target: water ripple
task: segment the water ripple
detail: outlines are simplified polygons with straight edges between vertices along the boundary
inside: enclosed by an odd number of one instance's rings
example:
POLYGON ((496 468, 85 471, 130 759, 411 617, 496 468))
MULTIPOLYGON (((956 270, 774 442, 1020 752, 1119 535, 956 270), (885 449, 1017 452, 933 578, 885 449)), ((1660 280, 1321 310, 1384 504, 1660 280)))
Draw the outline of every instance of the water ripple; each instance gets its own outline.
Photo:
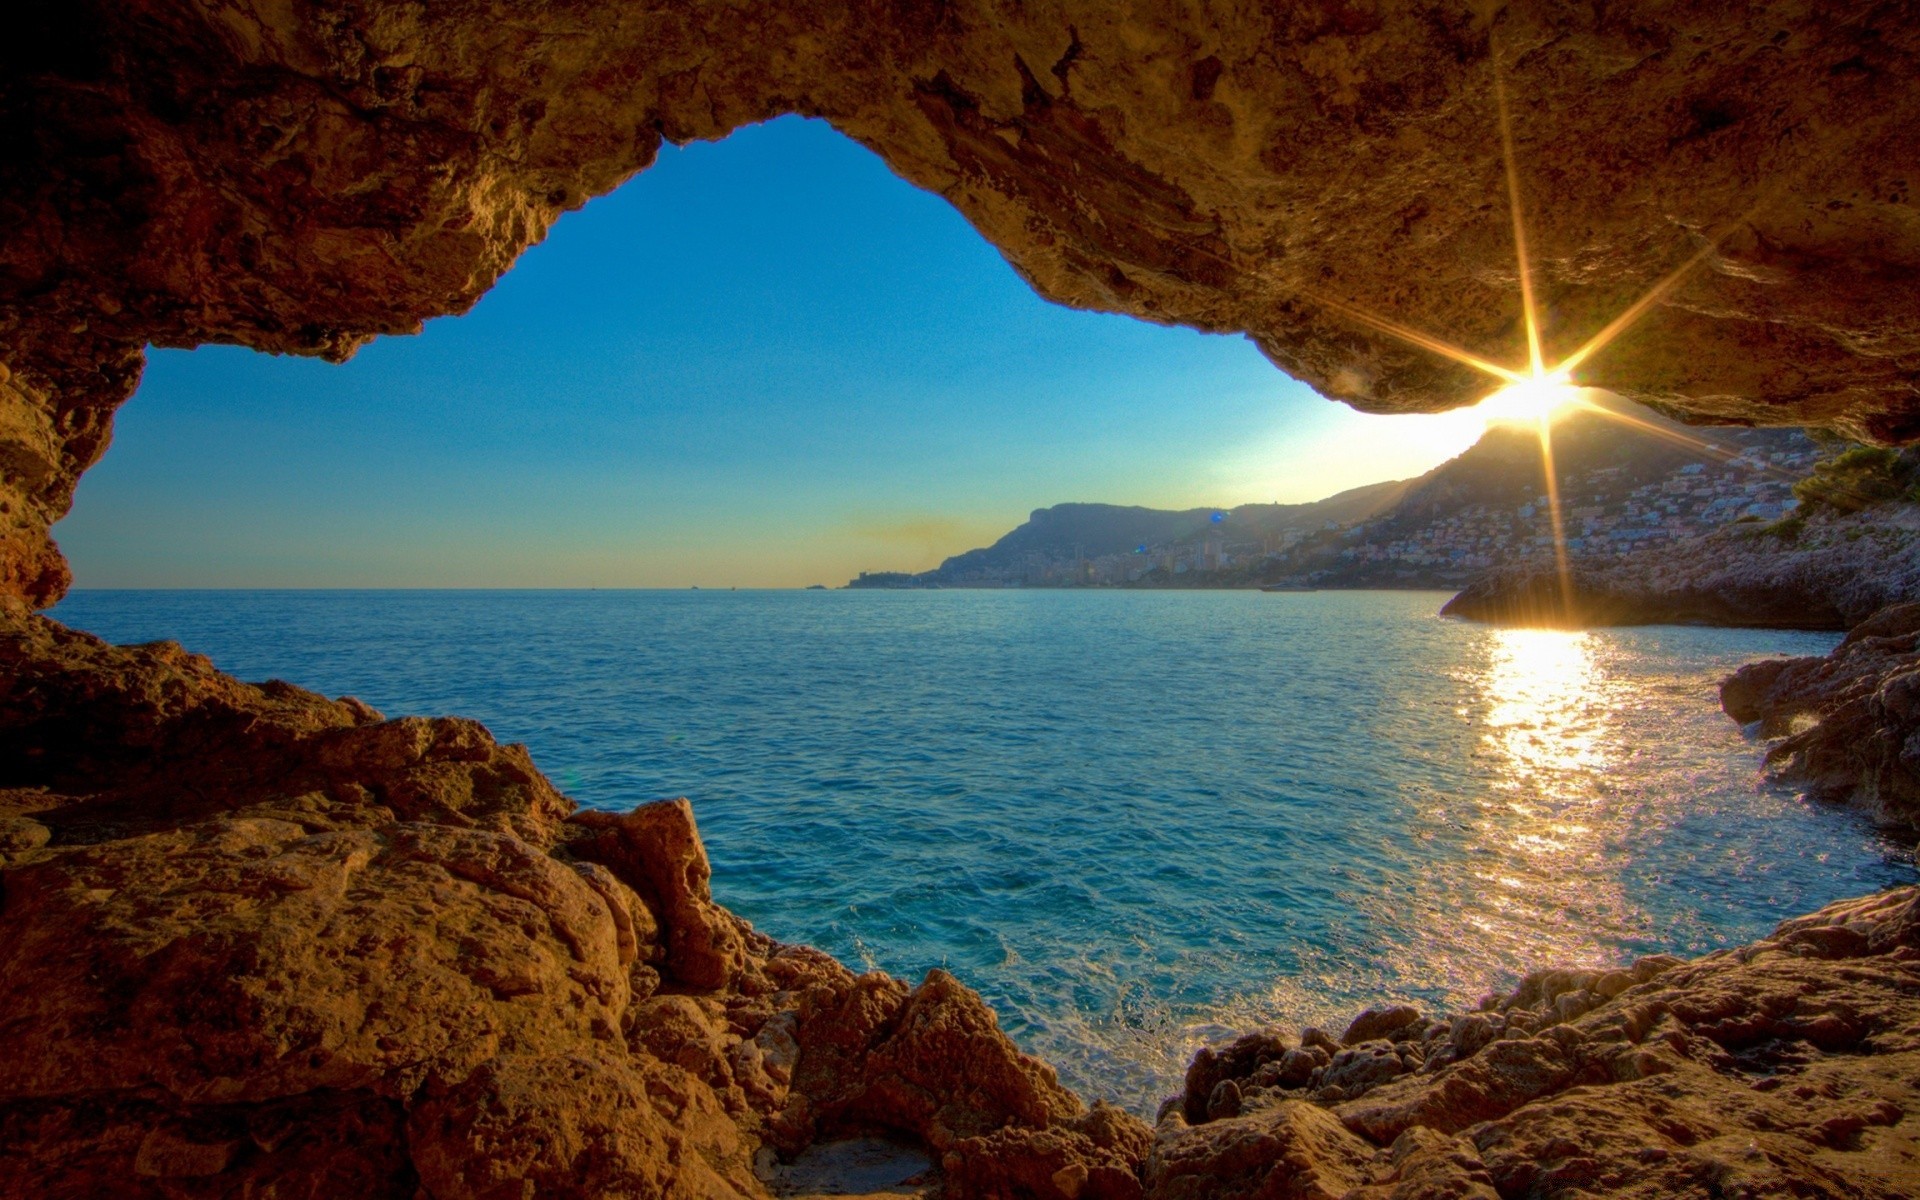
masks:
POLYGON ((1786 914, 1913 877, 1910 861, 1852 818, 1757 785, 1756 751, 1716 709, 1717 677, 1754 656, 1825 651, 1828 635, 1664 628, 1574 634, 1504 632, 1437 619, 1435 594, 1073 593, 78 593, 56 615, 121 642, 175 637, 244 678, 278 677, 394 712, 479 716, 503 739, 525 741, 560 786, 583 804, 616 808, 663 796, 691 796, 708 839, 718 898, 770 933, 910 978, 944 965, 983 991, 1024 1046, 1055 1062, 1070 1085, 1150 1113, 1200 1041, 1266 1021, 1333 1021, 1382 996, 1433 1006, 1471 1004, 1486 987, 1540 963, 1613 963, 1653 951, 1701 952, 1758 935, 1786 914))

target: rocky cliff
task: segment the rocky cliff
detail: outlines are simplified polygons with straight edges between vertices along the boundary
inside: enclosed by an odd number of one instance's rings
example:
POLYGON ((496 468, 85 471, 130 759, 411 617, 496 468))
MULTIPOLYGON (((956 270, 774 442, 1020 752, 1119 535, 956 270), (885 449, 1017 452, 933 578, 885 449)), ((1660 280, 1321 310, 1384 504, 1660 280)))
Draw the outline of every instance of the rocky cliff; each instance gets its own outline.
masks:
POLYGON ((1328 395, 1377 412, 1433 410, 1478 399, 1488 379, 1352 316, 1367 311, 1514 365, 1526 359, 1496 120, 1495 77, 1505 79, 1551 359, 1572 352, 1682 264, 1698 264, 1630 333, 1581 365, 1577 378, 1695 419, 1832 425, 1891 440, 1920 434, 1920 229, 1911 164, 1920 160, 1920 27, 1904 4, 1726 4, 1664 0, 1605 5, 1231 1, 1196 6, 813 0, 787 4, 345 3, 131 5, 78 0, 33 6, 8 28, 0 77, 0 588, 45 606, 63 591, 67 572, 48 536, 138 378, 144 346, 223 342, 341 359, 370 338, 466 308, 561 214, 649 165, 662 142, 710 138, 784 112, 823 117, 876 151, 899 175, 950 200, 1044 296, 1069 304, 1251 336, 1280 367, 1328 395))
POLYGON ((1767 750, 1767 769, 1779 780, 1806 788, 1814 798, 1859 808, 1880 823, 1920 832, 1920 603, 1903 603, 1887 608, 1854 628, 1829 656, 1767 660, 1745 666, 1723 683, 1721 694, 1724 711, 1772 743, 1767 750))
POLYGON ((1205 1109, 1146 1128, 1108 1107, 1087 1108, 1002 1036, 976 996, 940 974, 913 988, 762 937, 713 904, 691 815, 676 803, 621 815, 577 814, 525 758, 469 721, 382 718, 363 705, 229 679, 175 646, 116 649, 34 617, 69 581, 50 534, 137 382, 145 346, 223 342, 330 358, 469 306, 556 217, 648 165, 662 142, 710 138, 783 112, 823 117, 956 206, 1049 299, 1252 337, 1282 369, 1370 411, 1425 411, 1478 399, 1485 380, 1354 315, 1373 312, 1515 364, 1524 346, 1494 115, 1496 78, 1507 85, 1553 358, 1571 351, 1682 264, 1698 265, 1577 377, 1694 419, 1832 425, 1884 440, 1920 435, 1920 239, 1910 165, 1920 160, 1920 25, 1904 5, 1266 3, 1154 6, 807 0, 797 3, 108 4, 31 5, 0 40, 0 1182, 21 1197, 763 1196, 755 1159, 854 1131, 881 1131, 931 1148, 955 1196, 1547 1195, 1913 1195, 1914 896, 1875 897, 1788 925, 1772 941, 1660 975, 1529 994, 1484 1020, 1384 1024, 1310 1068, 1311 1101, 1292 1098, 1278 1034, 1207 1060, 1205 1109))
POLYGON ((1549 559, 1493 570, 1475 579, 1441 610, 1449 615, 1501 623, 1597 625, 1676 623, 1823 630, 1848 630, 1884 607, 1920 598, 1920 505, 1900 503, 1849 514, 1821 513, 1779 530, 1758 524, 1736 524, 1702 536, 1610 560, 1574 562, 1566 587, 1549 559))

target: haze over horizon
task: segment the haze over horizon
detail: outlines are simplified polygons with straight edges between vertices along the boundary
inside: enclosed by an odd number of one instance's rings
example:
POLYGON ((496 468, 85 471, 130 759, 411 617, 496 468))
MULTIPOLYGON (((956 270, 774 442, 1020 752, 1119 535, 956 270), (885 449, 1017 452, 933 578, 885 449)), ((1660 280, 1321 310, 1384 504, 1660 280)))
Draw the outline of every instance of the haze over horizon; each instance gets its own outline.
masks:
POLYGON ((1073 500, 1172 508, 1315 500, 1353 486, 1418 474, 1466 448, 1481 430, 1473 413, 1376 418, 1324 399, 1271 366, 1248 341, 1045 303, 946 202, 896 179, 872 154, 818 122, 786 117, 715 142, 665 149, 654 168, 561 221, 467 316, 433 321, 419 337, 382 338, 343 366, 225 347, 153 351, 140 393, 119 413, 117 444, 81 483, 73 514, 54 530, 82 587, 535 586, 792 586, 841 582, 862 570, 919 570, 998 537, 1038 508, 1073 500))

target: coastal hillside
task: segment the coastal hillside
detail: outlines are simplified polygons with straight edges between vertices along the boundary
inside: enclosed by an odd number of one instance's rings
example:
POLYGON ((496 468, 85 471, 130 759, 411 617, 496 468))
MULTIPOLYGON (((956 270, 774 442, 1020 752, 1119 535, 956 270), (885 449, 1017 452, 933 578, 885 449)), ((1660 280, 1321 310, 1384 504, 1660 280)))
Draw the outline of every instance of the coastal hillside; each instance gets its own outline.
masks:
POLYGON ((989 546, 951 557, 934 570, 922 573, 866 572, 849 585, 854 587, 995 586, 1022 583, 1066 585, 1078 582, 1121 582, 1164 553, 1205 554, 1211 544, 1216 564, 1222 553, 1245 553, 1248 546, 1275 547, 1294 543, 1315 530, 1345 527, 1391 510, 1418 480, 1398 480, 1367 485, 1312 502, 1296 504, 1250 504, 1229 508, 1201 507, 1177 511, 1096 503, 1066 503, 1032 511, 1027 521, 989 546), (1218 549, 1223 540, 1232 544, 1229 552, 1218 549))
MULTIPOLYGON (((1457 588, 1488 569, 1551 560, 1553 535, 1539 440, 1532 425, 1500 424, 1460 455, 1415 479, 1369 485, 1304 505, 1259 504, 1174 511, 1096 504, 1064 504, 1040 510, 990 547, 967 551, 923 573, 869 572, 849 584, 856 587, 960 587, 1051 586, 1457 588)), ((1795 508, 1792 486, 1820 458, 1820 446, 1800 431, 1716 429, 1708 436, 1636 409, 1625 422, 1606 413, 1576 412, 1554 423, 1553 446, 1569 553, 1577 560, 1609 560, 1711 531, 1739 520, 1775 521, 1795 508)))

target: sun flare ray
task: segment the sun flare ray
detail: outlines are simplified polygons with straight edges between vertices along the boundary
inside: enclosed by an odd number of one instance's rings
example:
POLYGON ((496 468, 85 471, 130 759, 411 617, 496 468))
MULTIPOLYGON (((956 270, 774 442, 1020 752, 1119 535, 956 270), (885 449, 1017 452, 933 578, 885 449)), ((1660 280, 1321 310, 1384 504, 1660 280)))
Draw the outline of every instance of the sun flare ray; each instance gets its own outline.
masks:
POLYGON ((1717 251, 1727 237, 1756 214, 1764 200, 1731 222, 1602 327, 1582 345, 1550 368, 1546 362, 1511 114, 1496 37, 1489 61, 1529 362, 1524 370, 1514 370, 1449 342, 1350 303, 1304 289, 1299 294, 1373 330, 1470 367, 1501 381, 1503 385, 1482 399, 1480 407, 1489 419, 1533 422, 1539 439, 1555 562, 1565 618, 1573 614, 1574 589, 1550 428, 1554 420, 1567 411, 1590 411, 1690 449, 1718 457, 1732 457, 1714 445, 1585 399, 1571 375, 1640 321, 1717 251))
POLYGON ((1709 240, 1679 266, 1662 278, 1585 343, 1556 365, 1555 372, 1569 375, 1586 361, 1636 324, 1652 307, 1675 289, 1702 263, 1712 256, 1724 240, 1740 223, 1736 221, 1718 236, 1709 240))
POLYGON ((1503 167, 1505 173, 1521 294, 1523 318, 1528 345, 1529 367, 1533 378, 1540 379, 1546 376, 1538 314, 1533 287, 1520 186, 1506 92, 1498 60, 1497 44, 1492 59, 1493 82, 1498 120, 1503 167))
POLYGON ((1309 298, 1358 322, 1410 344, 1448 358, 1509 383, 1521 383, 1526 376, 1452 344, 1333 297, 1315 293, 1305 293, 1309 298))

